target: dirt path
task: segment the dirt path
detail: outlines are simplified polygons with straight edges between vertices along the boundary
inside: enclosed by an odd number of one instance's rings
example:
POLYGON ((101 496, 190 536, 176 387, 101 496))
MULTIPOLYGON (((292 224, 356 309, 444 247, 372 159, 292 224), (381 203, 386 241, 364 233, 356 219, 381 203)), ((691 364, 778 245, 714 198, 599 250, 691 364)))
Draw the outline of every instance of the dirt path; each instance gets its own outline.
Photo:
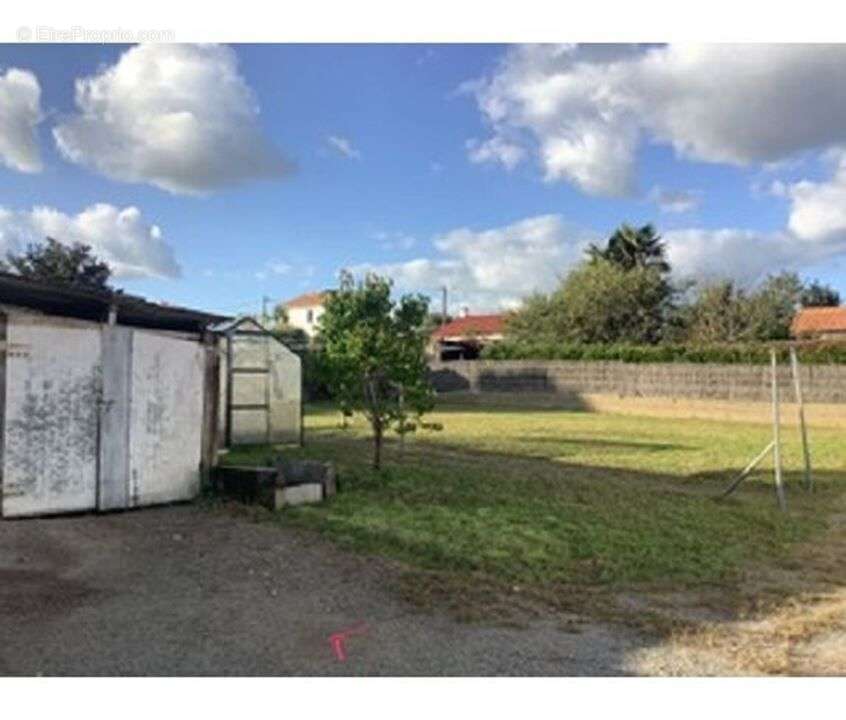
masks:
POLYGON ((631 671, 627 660, 643 643, 637 634, 622 628, 591 623, 578 624, 577 632, 562 630, 561 617, 534 621, 525 628, 505 628, 459 623, 444 614, 417 612, 395 592, 400 571, 389 563, 344 553, 315 537, 187 505, 114 514, 0 522, 0 673, 20 675, 581 675, 623 674, 631 671), (360 630, 346 641, 347 661, 338 661, 328 638, 350 627, 360 630))
POLYGON ((640 634, 621 625, 589 621, 590 609, 577 621, 549 613, 516 628, 458 622, 446 613, 419 611, 402 600, 401 569, 393 563, 345 553, 315 536, 187 505, 116 514, 0 522, 0 675, 742 675, 747 674, 846 675, 846 513, 833 516, 829 532, 780 566, 749 571, 740 590, 750 602, 748 614, 739 616, 721 606, 719 588, 710 599, 704 593, 642 594, 617 599, 622 613, 659 616, 687 627, 664 636, 640 634), (330 642, 331 635, 352 629, 344 645, 345 661, 339 660, 330 642), (764 608, 754 608, 754 601, 769 597, 764 608))
MULTIPOLYGON (((666 642, 633 651, 625 665, 631 673, 654 675, 846 675, 846 515, 841 498, 839 511, 830 517, 828 531, 821 537, 801 548, 779 567, 768 567, 749 571, 740 588, 749 608, 746 617, 716 621, 704 620, 695 627, 674 634, 666 642), (756 609, 755 604, 762 601, 764 606, 756 609)), ((699 606, 700 619, 705 608, 699 606)))

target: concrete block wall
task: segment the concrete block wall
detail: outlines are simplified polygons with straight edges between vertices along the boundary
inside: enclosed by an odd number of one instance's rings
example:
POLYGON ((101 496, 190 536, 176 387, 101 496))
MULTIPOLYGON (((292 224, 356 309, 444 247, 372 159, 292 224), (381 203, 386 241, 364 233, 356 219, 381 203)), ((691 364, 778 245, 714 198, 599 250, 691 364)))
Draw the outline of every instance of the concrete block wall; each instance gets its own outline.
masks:
MULTIPOLYGON (((591 394, 604 394, 625 397, 662 397, 765 402, 771 399, 770 365, 675 363, 632 363, 601 361, 488 361, 441 362, 430 365, 430 377, 436 390, 442 393, 461 391, 475 393, 523 393, 558 395, 574 397, 591 394)), ((805 365, 801 367, 802 388, 805 401, 811 403, 846 403, 846 365, 805 365)), ((782 400, 794 402, 795 396, 789 365, 779 366, 779 383, 782 400)))

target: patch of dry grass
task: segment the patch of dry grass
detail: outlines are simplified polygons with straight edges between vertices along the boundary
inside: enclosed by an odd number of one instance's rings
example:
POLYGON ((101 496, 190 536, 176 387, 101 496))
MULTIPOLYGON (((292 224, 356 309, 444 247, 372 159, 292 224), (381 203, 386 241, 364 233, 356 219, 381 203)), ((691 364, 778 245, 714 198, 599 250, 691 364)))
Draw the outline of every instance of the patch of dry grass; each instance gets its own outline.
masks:
POLYGON ((846 675, 846 521, 846 515, 838 513, 830 518, 829 529, 824 535, 795 549, 788 561, 771 564, 761 564, 749 569, 735 599, 733 617, 723 621, 702 620, 670 632, 665 642, 647 650, 636 664, 639 670, 651 674, 846 675))

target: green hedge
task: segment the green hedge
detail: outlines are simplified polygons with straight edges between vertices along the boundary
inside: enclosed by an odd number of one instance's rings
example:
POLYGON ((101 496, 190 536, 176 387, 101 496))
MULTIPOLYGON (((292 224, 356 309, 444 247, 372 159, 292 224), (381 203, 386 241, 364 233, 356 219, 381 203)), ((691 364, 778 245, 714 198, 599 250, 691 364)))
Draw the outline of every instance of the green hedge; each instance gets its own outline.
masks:
MULTIPOLYGON (((770 362, 770 348, 776 347, 780 363, 789 360, 787 343, 769 344, 759 343, 701 346, 660 344, 652 346, 561 344, 534 342, 505 341, 487 346, 482 355, 483 359, 502 360, 561 360, 584 361, 620 361, 633 363, 664 362, 718 363, 739 364, 762 364, 770 362)), ((808 364, 846 364, 846 343, 818 343, 798 346, 799 361, 808 364)))

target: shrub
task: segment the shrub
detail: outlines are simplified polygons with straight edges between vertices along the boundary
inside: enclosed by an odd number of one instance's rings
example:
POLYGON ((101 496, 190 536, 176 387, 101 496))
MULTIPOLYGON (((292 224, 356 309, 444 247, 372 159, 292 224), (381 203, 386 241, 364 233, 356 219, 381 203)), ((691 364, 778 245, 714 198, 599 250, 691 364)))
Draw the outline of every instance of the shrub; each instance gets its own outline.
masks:
MULTIPOLYGON (((617 361, 633 363, 673 362, 747 364, 764 364, 770 362, 770 349, 775 346, 779 362, 787 362, 789 358, 789 346, 785 343, 774 344, 754 343, 707 345, 662 344, 654 345, 606 344, 576 344, 507 340, 486 347, 482 354, 483 359, 496 360, 551 360, 574 361, 617 361)), ((846 364, 846 344, 829 342, 803 345, 798 347, 800 361, 807 364, 846 364)))

